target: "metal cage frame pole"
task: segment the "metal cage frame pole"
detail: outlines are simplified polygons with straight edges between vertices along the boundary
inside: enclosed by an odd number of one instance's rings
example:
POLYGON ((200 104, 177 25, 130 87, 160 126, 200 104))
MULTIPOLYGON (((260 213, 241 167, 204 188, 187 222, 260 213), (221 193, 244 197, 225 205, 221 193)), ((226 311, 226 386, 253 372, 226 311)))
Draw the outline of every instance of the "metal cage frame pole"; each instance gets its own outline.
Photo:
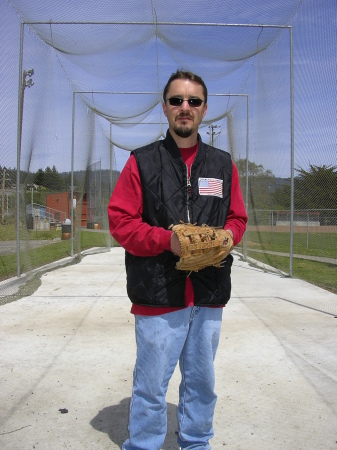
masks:
MULTIPOLYGON (((290 96, 291 148, 291 206, 290 229, 290 260, 289 273, 292 277, 293 263, 293 242, 294 198, 294 86, 293 63, 293 27, 289 25, 253 24, 227 23, 169 22, 156 22, 156 26, 163 26, 167 25, 182 26, 225 27, 269 28, 282 29, 290 29, 290 96)), ((73 25, 77 24, 90 25, 148 25, 153 26, 153 22, 110 21, 106 22, 84 21, 86 22, 76 21, 31 21, 25 23, 29 25, 73 25)), ((20 97, 22 88, 21 81, 22 65, 23 43, 23 27, 24 23, 22 21, 21 26, 19 65, 20 67, 19 92, 18 131, 17 158, 18 162, 17 167, 17 184, 19 187, 20 177, 19 171, 20 169, 21 145, 21 138, 20 131, 21 129, 22 115, 21 111, 23 102, 20 97)), ((20 272, 19 268, 20 260, 19 217, 17 217, 17 231, 18 235, 17 239, 18 269, 18 277, 20 272)), ((73 168, 74 146, 72 141, 72 180, 73 178, 73 168)), ((71 239, 72 243, 72 254, 73 252, 73 226, 71 239)), ((17 187, 17 200, 19 200, 19 193, 17 187)), ((73 193, 73 181, 72 183, 72 195, 73 193)), ((17 216, 19 212, 17 205, 17 216)), ((73 118, 73 126, 74 124, 74 116, 73 118)), ((74 131, 73 133, 73 141, 74 139, 74 131)), ((247 159, 247 167, 248 165, 248 157, 247 159)))
POLYGON ((291 187, 290 210, 290 251, 289 270, 289 274, 291 278, 293 274, 293 254, 294 232, 294 159, 295 161, 294 154, 294 82, 293 59, 293 28, 289 26, 290 34, 290 102, 291 140, 291 187))
MULTIPOLYGON (((245 206, 248 214, 249 196, 249 174, 248 176, 249 168, 249 136, 250 126, 249 119, 250 103, 249 94, 234 94, 214 94, 210 93, 207 97, 245 97, 247 102, 246 113, 247 117, 246 124, 246 178, 245 183, 246 187, 245 200, 245 206)), ((142 92, 138 92, 106 91, 90 91, 83 90, 79 91, 75 91, 74 94, 97 94, 120 95, 156 95, 159 93, 154 91, 142 92)), ((110 173, 111 193, 112 191, 112 126, 112 122, 110 121, 109 131, 110 135, 110 173)), ((247 233, 245 233, 243 240, 243 255, 246 260, 247 258, 247 233)), ((118 122, 118 124, 126 124, 130 122, 118 122)), ((72 154, 74 149, 72 145, 72 154)), ((74 136, 74 128, 72 132, 74 136)), ((86 106, 90 108, 89 104, 86 106)), ((73 110, 74 112, 74 105, 73 110)))
MULTIPOLYGON (((249 188, 249 142, 250 144, 249 137, 249 130, 250 124, 249 119, 250 103, 250 99, 248 94, 247 97, 247 121, 246 142, 246 192, 245 194, 246 212, 248 216, 249 198, 248 192, 249 188)), ((243 246, 243 254, 245 259, 247 260, 248 252, 248 241, 247 232, 244 233, 243 246)))
POLYGON ((18 93, 18 111, 17 134, 17 163, 16 186, 16 243, 17 265, 17 277, 21 277, 20 260, 20 175, 21 153, 22 128, 23 112, 24 83, 22 67, 23 67, 23 44, 24 28, 24 24, 25 23, 21 22, 20 27, 20 39, 19 62, 19 70, 18 93))
POLYGON ((73 175, 74 169, 74 143, 75 137, 74 139, 75 119, 75 96, 76 92, 73 92, 72 113, 72 134, 71 155, 71 208, 71 255, 73 258, 74 252, 74 210, 73 205, 74 185, 74 173, 73 175))
MULTIPOLYGON (((110 174, 109 172, 110 178, 110 195, 112 195, 113 185, 113 174, 112 176, 113 168, 113 156, 114 146, 112 143, 112 124, 110 121, 109 132, 109 142, 110 158, 109 162, 110 166, 110 174)), ((113 247, 114 247, 114 243, 111 233, 110 235, 110 248, 113 247)))

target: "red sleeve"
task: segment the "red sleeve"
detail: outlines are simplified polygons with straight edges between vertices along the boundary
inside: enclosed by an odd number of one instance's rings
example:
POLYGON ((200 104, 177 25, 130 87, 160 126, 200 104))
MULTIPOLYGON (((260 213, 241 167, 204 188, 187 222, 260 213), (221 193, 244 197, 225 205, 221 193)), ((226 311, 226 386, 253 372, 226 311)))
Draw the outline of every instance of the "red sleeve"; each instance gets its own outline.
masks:
POLYGON ((121 173, 109 203, 108 208, 109 225, 111 234, 122 247, 133 255, 140 256, 155 256, 166 250, 171 250, 170 241, 172 232, 163 228, 150 226, 142 220, 142 213, 143 203, 141 183, 135 156, 131 155, 121 173))
POLYGON ((239 182, 239 177, 237 169, 234 163, 233 164, 232 184, 231 191, 231 201, 229 213, 227 217, 226 223, 224 228, 229 229, 233 232, 234 240, 234 245, 238 244, 241 240, 246 229, 246 226, 248 219, 245 208, 245 206, 239 182))

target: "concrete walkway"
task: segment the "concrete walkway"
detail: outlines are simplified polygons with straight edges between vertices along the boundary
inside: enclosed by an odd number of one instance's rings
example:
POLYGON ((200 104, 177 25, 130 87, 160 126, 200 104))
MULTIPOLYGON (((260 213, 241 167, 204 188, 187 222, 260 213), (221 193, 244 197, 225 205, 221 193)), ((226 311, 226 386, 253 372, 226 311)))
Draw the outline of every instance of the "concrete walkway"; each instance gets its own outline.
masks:
MULTIPOLYGON (((135 357, 134 322, 125 288, 124 251, 115 247, 110 252, 86 256, 80 263, 49 272, 42 276, 42 284, 34 294, 0 307, 0 365, 1 381, 0 448, 5 450, 52 449, 119 449, 127 434, 128 408, 132 384, 132 374, 135 357)), ((337 450, 337 296, 300 280, 287 278, 249 266, 236 255, 233 270, 233 296, 224 311, 222 336, 216 360, 218 402, 214 426, 215 433, 212 449, 245 450, 337 450)), ((176 370, 170 384, 168 394, 168 434, 163 450, 177 449, 175 434, 177 392, 180 374, 176 370)))

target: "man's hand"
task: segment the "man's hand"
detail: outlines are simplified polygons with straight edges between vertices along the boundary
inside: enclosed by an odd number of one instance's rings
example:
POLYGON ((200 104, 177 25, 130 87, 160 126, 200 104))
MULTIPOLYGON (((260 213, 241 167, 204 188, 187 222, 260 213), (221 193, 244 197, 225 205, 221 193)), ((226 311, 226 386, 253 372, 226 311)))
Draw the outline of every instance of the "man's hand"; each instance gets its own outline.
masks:
POLYGON ((181 249, 179 241, 178 236, 173 232, 171 236, 170 245, 171 243, 171 251, 176 255, 180 257, 181 255, 181 249))
POLYGON ((234 238, 233 231, 229 229, 224 230, 228 232, 229 232, 232 239, 234 242, 234 238))

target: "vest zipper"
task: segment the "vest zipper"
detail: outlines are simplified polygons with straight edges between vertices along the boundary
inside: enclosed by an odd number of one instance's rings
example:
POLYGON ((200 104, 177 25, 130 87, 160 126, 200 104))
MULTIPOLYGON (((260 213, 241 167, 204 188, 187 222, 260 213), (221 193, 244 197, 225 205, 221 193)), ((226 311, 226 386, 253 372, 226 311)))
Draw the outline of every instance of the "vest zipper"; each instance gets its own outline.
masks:
MULTIPOLYGON (((188 167, 186 164, 187 176, 187 220, 189 224, 190 222, 190 211, 189 209, 190 203, 192 199, 192 189, 191 184, 190 177, 188 173, 188 167)), ((191 168, 192 170, 192 165, 191 168)), ((191 171, 190 172, 191 174, 191 171)))

